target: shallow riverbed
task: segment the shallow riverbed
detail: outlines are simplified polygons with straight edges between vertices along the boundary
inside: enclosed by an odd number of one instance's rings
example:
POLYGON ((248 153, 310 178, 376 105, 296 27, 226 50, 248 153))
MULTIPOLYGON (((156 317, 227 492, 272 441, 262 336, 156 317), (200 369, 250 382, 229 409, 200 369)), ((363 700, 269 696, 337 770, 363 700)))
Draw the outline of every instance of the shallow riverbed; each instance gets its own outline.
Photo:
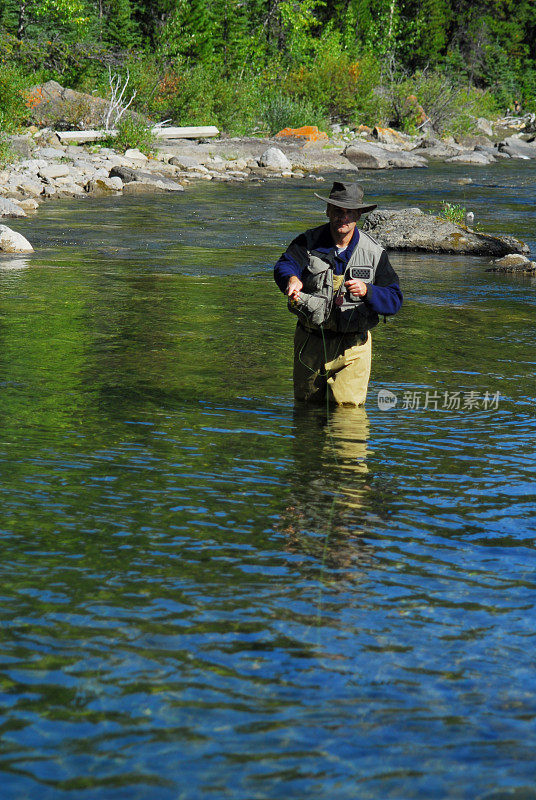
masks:
MULTIPOLYGON (((270 275, 272 264, 294 234, 325 219, 313 192, 327 193, 330 183, 276 181, 259 184, 197 184, 182 194, 49 203, 34 218, 12 223, 37 249, 31 257, 2 257, 0 264, 2 638, 0 643, 2 794, 10 800, 195 800, 201 798, 329 800, 435 798, 536 799, 535 554, 535 281, 485 272, 486 258, 392 254, 406 297, 400 315, 375 329, 373 375, 366 409, 294 411, 290 376, 292 321, 270 275), (398 403, 390 412, 378 409, 378 391, 394 392, 398 403)), ((384 206, 438 209, 440 200, 465 204, 485 231, 510 233, 528 242, 536 255, 535 165, 501 162, 488 168, 450 167, 362 174, 367 196, 384 206), (475 182, 464 187, 453 181, 468 174, 475 182)))

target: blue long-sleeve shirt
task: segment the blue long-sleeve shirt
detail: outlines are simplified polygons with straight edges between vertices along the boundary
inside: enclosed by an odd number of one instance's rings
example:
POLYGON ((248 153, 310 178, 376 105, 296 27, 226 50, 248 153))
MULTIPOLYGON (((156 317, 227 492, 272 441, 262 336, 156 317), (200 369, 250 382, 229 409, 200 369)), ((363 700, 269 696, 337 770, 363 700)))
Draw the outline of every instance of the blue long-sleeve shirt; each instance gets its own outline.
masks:
MULTIPOLYGON (((383 251, 376 270, 374 284, 367 284, 367 293, 363 299, 370 309, 380 315, 393 315, 400 309, 403 299, 398 277, 390 263, 387 253, 383 251)), ((296 275, 301 281, 303 269, 309 264, 309 259, 305 234, 301 234, 293 240, 287 249, 276 262, 274 269, 274 278, 281 291, 285 294, 289 278, 296 275)), ((360 232, 356 226, 352 239, 346 249, 338 255, 334 249, 329 223, 314 229, 314 250, 320 254, 333 252, 332 262, 334 266, 334 274, 344 274, 351 256, 359 240, 360 232)))

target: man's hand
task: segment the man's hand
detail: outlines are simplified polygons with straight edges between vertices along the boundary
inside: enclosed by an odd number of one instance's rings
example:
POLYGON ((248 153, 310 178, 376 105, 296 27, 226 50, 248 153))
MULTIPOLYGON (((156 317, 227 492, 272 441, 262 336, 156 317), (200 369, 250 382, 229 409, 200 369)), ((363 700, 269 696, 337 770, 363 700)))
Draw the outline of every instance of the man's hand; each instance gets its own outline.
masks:
POLYGON ((303 284, 297 276, 291 276, 288 281, 286 291, 287 296, 292 300, 298 300, 298 293, 303 289, 303 284))
POLYGON ((346 280, 345 285, 351 294, 355 296, 364 297, 367 293, 368 288, 366 283, 358 279, 351 279, 347 281, 346 280))

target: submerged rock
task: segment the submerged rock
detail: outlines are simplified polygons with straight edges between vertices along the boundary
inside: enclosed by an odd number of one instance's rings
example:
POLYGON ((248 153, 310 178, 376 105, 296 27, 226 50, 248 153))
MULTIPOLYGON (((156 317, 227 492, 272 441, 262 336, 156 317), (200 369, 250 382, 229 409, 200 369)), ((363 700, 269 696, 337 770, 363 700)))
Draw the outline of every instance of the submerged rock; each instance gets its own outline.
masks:
POLYGON ((440 253, 458 253, 480 255, 501 256, 512 253, 526 253, 530 250, 526 244, 510 236, 493 236, 468 230, 445 219, 429 214, 425 214, 419 209, 405 209, 394 211, 378 209, 369 214, 362 229, 370 233, 387 249, 420 251, 440 253))
POLYGON ((532 261, 524 255, 520 254, 511 254, 498 259, 494 262, 494 266, 490 267, 485 271, 492 272, 515 273, 532 274, 536 274, 536 262, 532 261))
POLYGON ((0 251, 7 253, 26 253, 33 252, 33 248, 29 241, 19 233, 4 225, 0 225, 0 251))

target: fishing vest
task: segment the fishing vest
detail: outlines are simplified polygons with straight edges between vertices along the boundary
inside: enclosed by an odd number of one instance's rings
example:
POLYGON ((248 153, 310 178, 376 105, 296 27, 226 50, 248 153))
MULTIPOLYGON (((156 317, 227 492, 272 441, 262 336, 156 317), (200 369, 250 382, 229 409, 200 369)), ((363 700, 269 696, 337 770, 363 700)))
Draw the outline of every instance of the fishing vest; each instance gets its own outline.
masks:
POLYGON ((378 316, 362 298, 351 295, 343 283, 350 278, 350 269, 355 268, 363 268, 358 276, 367 283, 374 283, 377 266, 384 250, 374 239, 364 232, 359 231, 359 239, 346 267, 344 275, 334 275, 335 248, 328 253, 320 253, 312 249, 314 236, 317 229, 312 229, 305 232, 307 250, 309 259, 308 265, 303 271, 301 279, 304 287, 296 300, 289 300, 289 310, 297 316, 303 327, 314 330, 320 328, 341 333, 364 333, 378 323, 378 316))

